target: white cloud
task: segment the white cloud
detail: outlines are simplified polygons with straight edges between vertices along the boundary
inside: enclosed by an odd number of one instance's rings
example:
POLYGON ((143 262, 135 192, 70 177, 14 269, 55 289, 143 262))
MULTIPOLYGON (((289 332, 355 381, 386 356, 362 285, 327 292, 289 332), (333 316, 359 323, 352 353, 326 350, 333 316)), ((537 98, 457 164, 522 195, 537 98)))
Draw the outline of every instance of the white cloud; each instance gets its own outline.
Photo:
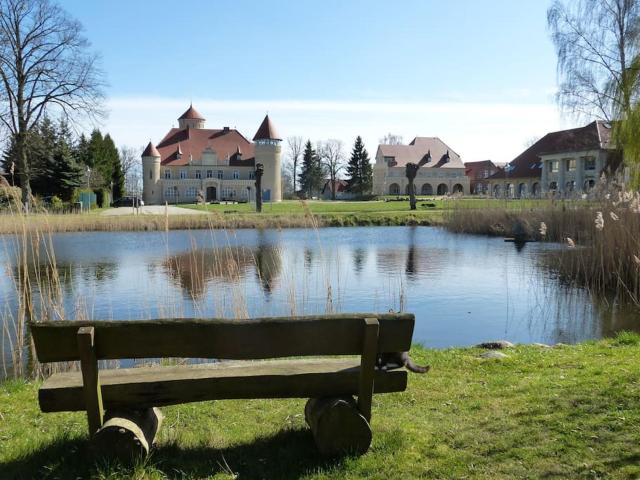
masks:
MULTIPOLYGON (((196 99, 193 104, 207 119, 207 126, 211 128, 235 127, 251 139, 267 111, 282 136, 299 135, 312 140, 335 138, 343 140, 346 148, 350 149, 356 136, 361 134, 371 155, 375 154, 379 138, 390 132, 402 135, 407 142, 417 136, 439 136, 466 161, 489 159, 500 162, 509 161, 523 150, 526 140, 563 127, 557 109, 553 103, 447 102, 407 102, 373 101, 258 100, 236 101, 208 99, 196 99)), ((139 146, 151 140, 157 143, 188 106, 187 99, 148 97, 116 97, 108 101, 110 115, 103 128, 120 144, 139 146)))

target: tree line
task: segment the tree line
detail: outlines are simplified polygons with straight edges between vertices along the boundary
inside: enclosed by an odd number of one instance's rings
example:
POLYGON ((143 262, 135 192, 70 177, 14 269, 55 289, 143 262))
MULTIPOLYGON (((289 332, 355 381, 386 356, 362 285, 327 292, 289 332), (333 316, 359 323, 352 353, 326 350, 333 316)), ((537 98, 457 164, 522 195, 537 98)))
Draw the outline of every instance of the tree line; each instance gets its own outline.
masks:
POLYGON ((343 143, 339 140, 331 139, 324 141, 317 141, 314 147, 310 139, 303 143, 302 137, 295 136, 287 138, 289 164, 285 176, 285 180, 289 185, 291 191, 296 195, 309 198, 319 195, 328 181, 331 192, 331 198, 335 201, 338 182, 343 175, 346 182, 345 191, 356 197, 365 197, 371 193, 373 182, 373 172, 368 153, 360 136, 356 138, 350 157, 346 159, 343 149, 343 143))
MULTIPOLYGON (((63 118, 55 122, 46 117, 28 132, 26 146, 26 154, 29 161, 29 175, 30 189, 33 195, 43 197, 57 197, 64 201, 72 201, 75 191, 82 188, 94 190, 108 190, 114 200, 124 196, 127 187, 134 188, 139 179, 132 177, 136 166, 134 162, 138 157, 134 149, 125 147, 119 151, 109 133, 104 135, 96 128, 87 138, 83 133, 78 137, 74 135, 68 123, 63 118)), ((24 177, 21 173, 16 137, 12 137, 0 160, 0 167, 4 172, 6 180, 12 185, 22 188, 24 177)))

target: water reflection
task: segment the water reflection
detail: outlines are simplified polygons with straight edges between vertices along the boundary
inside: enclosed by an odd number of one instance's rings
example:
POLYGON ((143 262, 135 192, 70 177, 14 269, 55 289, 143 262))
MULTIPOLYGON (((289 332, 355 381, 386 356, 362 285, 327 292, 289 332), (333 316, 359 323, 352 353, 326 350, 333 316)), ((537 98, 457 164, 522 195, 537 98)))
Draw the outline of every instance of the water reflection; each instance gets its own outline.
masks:
POLYGON ((282 263, 281 254, 278 248, 272 245, 260 243, 257 248, 253 249, 241 246, 214 248, 197 248, 181 254, 172 256, 163 261, 162 265, 171 278, 192 298, 198 300, 204 297, 213 279, 232 285, 240 285, 253 272, 263 291, 268 294, 277 285, 282 263))
POLYGON ((162 264, 171 277, 194 299, 198 299, 202 297, 210 280, 216 278, 232 284, 237 284, 243 280, 247 272, 253 263, 253 256, 251 251, 244 247, 227 247, 223 248, 196 249, 167 258, 162 264))
POLYGON ((587 292, 564 284, 541 265, 541 256, 559 246, 531 242, 524 248, 506 243, 503 239, 451 234, 439 229, 426 227, 324 228, 321 235, 311 230, 269 230, 147 232, 107 232, 54 235, 50 241, 56 256, 49 255, 39 246, 29 249, 27 267, 21 266, 18 243, 8 237, 0 237, 0 264, 9 274, 0 279, 0 294, 4 301, 0 314, 5 324, 25 298, 43 311, 42 317, 135 319, 159 317, 288 315, 332 311, 383 311, 403 309, 416 313, 415 340, 433 346, 467 345, 494 338, 505 338, 517 342, 573 342, 612 334, 622 329, 640 330, 635 310, 591 297, 587 292), (50 308, 44 308, 42 299, 46 299, 50 308))

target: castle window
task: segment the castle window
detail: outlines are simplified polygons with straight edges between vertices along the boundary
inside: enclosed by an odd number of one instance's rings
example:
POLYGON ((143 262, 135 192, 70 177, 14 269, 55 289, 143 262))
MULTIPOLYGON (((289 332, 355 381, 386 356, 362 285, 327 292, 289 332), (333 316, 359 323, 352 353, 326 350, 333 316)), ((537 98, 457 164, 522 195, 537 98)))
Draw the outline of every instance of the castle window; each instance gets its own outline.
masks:
POLYGON ((595 157, 584 157, 584 169, 586 170, 590 170, 592 171, 596 169, 596 161, 595 157))
POLYGON ((207 178, 213 178, 213 171, 211 170, 207 170, 206 177, 207 178))
POLYGON ((250 171, 249 174, 249 179, 251 179, 251 180, 255 179, 255 171, 250 171))
POLYGON ((554 161, 550 161, 550 171, 553 173, 557 173, 559 168, 558 161, 556 160, 554 161))
POLYGON ((167 169, 164 172, 164 178, 167 179, 171 179, 171 170, 167 169))
POLYGON ((180 170, 180 179, 186 179, 187 177, 187 171, 185 170, 180 170))
POLYGON ((196 179, 200 179, 202 178, 201 176, 201 172, 200 170, 196 170, 195 173, 195 177, 196 179))
POLYGON ((149 179, 152 179, 152 171, 150 168, 149 173, 149 179))
POLYGON ((195 199, 197 195, 197 191, 196 187, 189 187, 186 192, 187 199, 188 198, 195 199))
POLYGON ((223 179, 223 172, 222 170, 218 170, 217 173, 217 178, 219 179, 223 179))
POLYGON ((233 179, 239 179, 240 177, 239 171, 235 170, 233 172, 233 179))
POLYGON ((567 159, 565 160, 566 166, 566 171, 575 171, 576 169, 576 160, 574 159, 567 159))

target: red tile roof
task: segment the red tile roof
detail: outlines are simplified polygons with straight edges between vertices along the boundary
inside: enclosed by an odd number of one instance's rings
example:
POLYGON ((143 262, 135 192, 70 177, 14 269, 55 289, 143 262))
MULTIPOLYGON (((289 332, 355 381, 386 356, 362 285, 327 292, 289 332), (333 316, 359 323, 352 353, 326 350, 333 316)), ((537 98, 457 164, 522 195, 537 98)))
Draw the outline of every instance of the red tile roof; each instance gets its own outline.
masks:
POLYGON ((502 170, 490 177, 492 179, 541 177, 541 169, 540 155, 610 148, 611 136, 611 126, 601 121, 595 121, 585 126, 572 129, 548 133, 543 137, 513 160, 502 170))
POLYGON ((161 155, 151 141, 149 143, 143 152, 141 156, 144 157, 150 157, 148 156, 155 157, 160 157, 161 155))
POLYGON ((266 115, 263 121, 258 130, 253 138, 254 141, 259 140, 283 140, 276 131, 268 115, 266 115))
POLYGON ((189 108, 178 118, 181 119, 190 119, 205 120, 205 118, 194 108, 192 104, 191 104, 189 108))
POLYGON ((461 160, 459 155, 451 149, 440 139, 436 137, 417 137, 408 145, 395 145, 379 144, 378 151, 381 155, 395 158, 395 164, 389 166, 404 166, 408 163, 419 163, 422 158, 430 151, 432 160, 421 168, 465 168, 461 160))
POLYGON ((200 160, 204 151, 209 147, 215 152, 219 160, 229 159, 229 166, 254 166, 254 145, 235 129, 212 129, 172 128, 158 145, 157 149, 160 153, 162 165, 188 165, 190 159, 200 160), (183 154, 178 158, 177 152, 179 147, 183 154), (239 148, 243 154, 238 153, 239 148))

